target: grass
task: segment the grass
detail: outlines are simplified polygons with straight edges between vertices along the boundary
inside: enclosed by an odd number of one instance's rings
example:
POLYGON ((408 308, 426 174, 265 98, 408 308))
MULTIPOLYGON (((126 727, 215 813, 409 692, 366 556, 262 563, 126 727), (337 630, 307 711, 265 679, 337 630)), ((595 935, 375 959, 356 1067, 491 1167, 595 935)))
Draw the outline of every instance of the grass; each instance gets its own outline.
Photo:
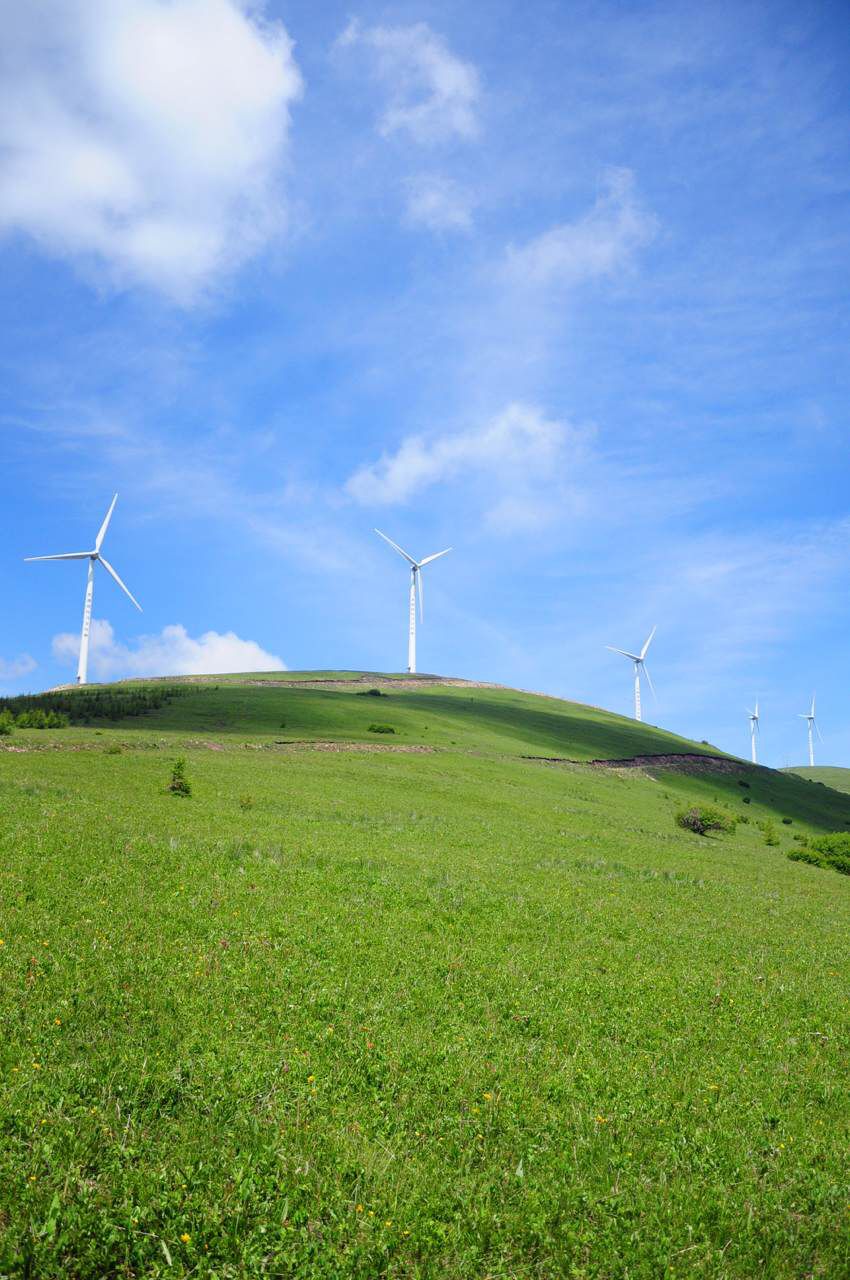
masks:
POLYGON ((274 736, 366 741, 371 700, 333 691, 228 687, 200 688, 144 719, 104 728, 17 732, 3 743, 43 749, 0 753, 0 1125, 0 1276, 406 1277, 794 1277, 848 1275, 847 941, 850 883, 787 858, 794 832, 839 829, 850 817, 850 799, 790 776, 742 765, 742 774, 616 771, 524 760, 523 754, 623 757, 671 750, 671 736, 571 704, 488 690, 400 691, 379 705, 402 745, 431 742, 434 754, 276 749, 274 736), (751 817, 734 835, 703 839, 675 828, 677 810, 704 801, 751 817), (191 799, 166 793, 175 755, 186 756, 191 799), (788 815, 777 848, 766 847, 757 821, 788 815), (223 749, 187 745, 208 732, 223 749))
POLYGON ((846 793, 850 793, 850 769, 838 767, 822 766, 800 766, 785 771, 795 774, 809 781, 822 784, 835 790, 846 793))

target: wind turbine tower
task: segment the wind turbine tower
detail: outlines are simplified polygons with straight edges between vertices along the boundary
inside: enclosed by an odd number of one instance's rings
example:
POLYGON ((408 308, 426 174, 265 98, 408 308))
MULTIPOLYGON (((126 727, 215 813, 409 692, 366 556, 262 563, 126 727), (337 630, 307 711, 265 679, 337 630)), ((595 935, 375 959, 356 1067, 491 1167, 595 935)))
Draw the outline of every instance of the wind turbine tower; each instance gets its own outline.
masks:
POLYGON ((658 628, 654 626, 649 636, 639 654, 635 654, 629 651, 625 651, 611 646, 605 646, 610 650, 628 658, 634 663, 634 716, 637 721, 642 721, 641 700, 641 675, 644 674, 654 695, 655 691, 645 661, 646 655, 658 628))
POLYGON ((101 549, 117 500, 118 494, 115 494, 95 540, 95 545, 91 551, 25 558, 27 562, 53 560, 88 560, 87 582, 84 607, 77 678, 77 683, 83 685, 87 683, 88 655, 92 608, 95 563, 100 563, 141 613, 141 607, 114 569, 101 553, 101 549))
POLYGON ((754 764, 758 764, 757 755, 757 736, 760 730, 759 719, 759 704, 756 700, 754 711, 748 712, 750 724, 751 742, 751 757, 754 764))
POLYGON ((815 764, 814 751, 814 733, 817 732, 818 739, 822 742, 823 740, 818 726, 816 722, 815 709, 815 695, 813 694, 809 713, 800 713, 800 717, 807 721, 808 731, 808 740, 809 766, 813 768, 815 764))
POLYGON ((421 572, 424 566, 447 554, 452 548, 446 549, 417 561, 386 535, 376 528, 376 533, 403 557, 411 567, 409 598, 408 673, 416 673, 416 597, 418 591, 419 601, 419 618, 421 624, 424 615, 423 606, 423 589, 421 572))

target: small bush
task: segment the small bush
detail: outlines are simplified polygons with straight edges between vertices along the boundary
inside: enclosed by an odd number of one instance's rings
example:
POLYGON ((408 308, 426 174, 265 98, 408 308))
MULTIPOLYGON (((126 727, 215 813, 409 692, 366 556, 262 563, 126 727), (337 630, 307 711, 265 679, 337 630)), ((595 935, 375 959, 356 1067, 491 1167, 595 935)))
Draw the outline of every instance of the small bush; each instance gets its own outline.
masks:
POLYGON ((172 774, 168 789, 171 794, 183 797, 189 797, 192 793, 192 787, 185 775, 186 764, 184 759, 180 758, 175 761, 172 771, 172 774))
POLYGON ((742 803, 746 805, 752 804, 751 803, 751 797, 747 796, 743 796, 745 797, 742 797, 742 803))
POLYGON ((771 819, 767 819, 759 824, 761 830, 763 834, 765 845, 772 846, 777 846, 779 843, 779 838, 774 821, 771 819))
POLYGON ((104 749, 104 754, 113 755, 122 754, 122 747, 117 743, 110 743, 104 749))
POLYGON ((9 736, 12 732, 14 725, 14 718, 8 710, 4 710, 0 712, 0 736, 9 736))
POLYGON ((741 788, 746 789, 750 789, 750 783, 742 779, 738 781, 737 785, 741 788))
POLYGON ((783 825, 792 825, 792 819, 788 817, 783 817, 782 820, 783 825))
POLYGON ((691 831, 702 836, 711 831, 716 831, 724 833, 734 832, 736 824, 736 819, 722 809, 712 806, 702 805, 679 811, 676 815, 676 823, 680 828, 691 831))
POLYGON ((383 697, 389 696, 378 688, 372 688, 365 690, 357 691, 356 696, 383 697))
POLYGON ((368 730, 370 733, 383 734, 395 734, 395 728, 389 725, 373 723, 368 726, 368 730))
POLYGON ((850 875, 850 834, 842 832, 811 838, 807 847, 802 847, 789 852, 788 857, 793 860, 805 862, 826 869, 831 869, 843 874, 850 875))

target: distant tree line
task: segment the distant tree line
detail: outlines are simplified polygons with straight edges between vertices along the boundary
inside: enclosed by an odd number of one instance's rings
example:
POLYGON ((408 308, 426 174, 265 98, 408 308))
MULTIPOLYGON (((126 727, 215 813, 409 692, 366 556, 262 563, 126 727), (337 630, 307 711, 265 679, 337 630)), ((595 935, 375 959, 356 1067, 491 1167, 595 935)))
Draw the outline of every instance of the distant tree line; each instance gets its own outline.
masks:
POLYGON ((142 715, 159 708, 175 698, 189 691, 188 686, 175 685, 163 687, 84 689, 41 694, 0 698, 0 723, 8 726, 2 732, 8 733, 12 727, 29 728, 58 728, 73 724, 89 724, 95 721, 115 721, 134 716, 142 715))

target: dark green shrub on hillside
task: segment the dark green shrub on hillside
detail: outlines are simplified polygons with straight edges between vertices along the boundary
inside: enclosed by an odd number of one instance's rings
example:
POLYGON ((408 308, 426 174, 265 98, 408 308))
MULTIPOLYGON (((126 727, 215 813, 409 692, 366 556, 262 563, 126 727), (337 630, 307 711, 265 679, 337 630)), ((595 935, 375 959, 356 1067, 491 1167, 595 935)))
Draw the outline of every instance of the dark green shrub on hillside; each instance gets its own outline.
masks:
POLYGON ((734 832, 736 825, 736 819, 731 815, 718 807, 705 805, 695 805, 686 810, 679 811, 676 815, 676 824, 682 829, 691 831, 701 836, 713 831, 724 833, 734 832))
POLYGON ((186 764, 184 759, 180 758, 175 761, 172 772, 171 780, 168 787, 169 793, 183 797, 191 797, 192 787, 185 775, 186 764))
POLYGON ((769 846, 777 846, 779 843, 779 838, 774 821, 771 819, 766 819, 759 824, 764 837, 764 843, 769 846))
POLYGON ((394 727, 384 724, 373 723, 368 726, 368 730, 370 733, 383 734, 395 734, 395 730, 394 727))
POLYGON ((792 819, 789 817, 783 817, 782 820, 783 825, 792 825, 792 819))
POLYGON ((805 862, 822 868, 835 870, 842 874, 850 875, 850 834, 842 832, 811 838, 807 846, 792 850, 788 855, 790 859, 805 862))
POLYGON ((387 694, 378 688, 371 688, 366 690, 357 691, 356 696, 384 697, 388 696, 387 694))
POLYGON ((741 788, 746 789, 750 789, 750 783, 742 779, 738 781, 737 785, 741 788))
POLYGON ((743 796, 745 797, 742 797, 742 803, 746 804, 747 805, 751 804, 751 797, 747 796, 743 796))

